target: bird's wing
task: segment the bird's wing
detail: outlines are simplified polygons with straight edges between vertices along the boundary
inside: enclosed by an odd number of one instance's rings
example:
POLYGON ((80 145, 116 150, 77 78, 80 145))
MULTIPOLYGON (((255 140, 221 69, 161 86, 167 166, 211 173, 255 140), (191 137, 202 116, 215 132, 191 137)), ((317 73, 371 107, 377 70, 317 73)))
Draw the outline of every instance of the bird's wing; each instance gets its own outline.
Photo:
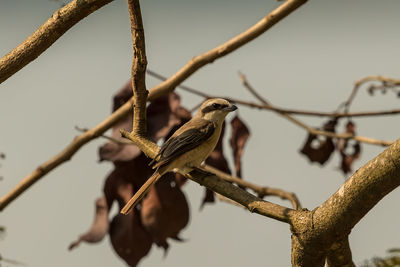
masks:
POLYGON ((178 134, 175 134, 164 143, 161 147, 160 151, 154 159, 150 164, 153 164, 155 160, 159 160, 156 164, 154 164, 153 168, 157 168, 166 164, 167 164, 179 156, 193 149, 201 144, 206 140, 211 137, 214 132, 215 128, 214 124, 209 121, 201 119, 196 119, 190 121, 179 129, 177 131, 178 134))

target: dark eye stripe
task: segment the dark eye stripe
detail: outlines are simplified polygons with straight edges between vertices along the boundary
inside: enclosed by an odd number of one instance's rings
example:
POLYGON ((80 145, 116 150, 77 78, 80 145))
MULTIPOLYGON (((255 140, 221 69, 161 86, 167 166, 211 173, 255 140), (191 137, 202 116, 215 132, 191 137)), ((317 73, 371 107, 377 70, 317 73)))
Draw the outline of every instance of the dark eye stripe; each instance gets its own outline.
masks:
POLYGON ((214 103, 202 109, 202 112, 203 114, 216 110, 218 110, 222 109, 229 106, 226 104, 222 104, 214 103))

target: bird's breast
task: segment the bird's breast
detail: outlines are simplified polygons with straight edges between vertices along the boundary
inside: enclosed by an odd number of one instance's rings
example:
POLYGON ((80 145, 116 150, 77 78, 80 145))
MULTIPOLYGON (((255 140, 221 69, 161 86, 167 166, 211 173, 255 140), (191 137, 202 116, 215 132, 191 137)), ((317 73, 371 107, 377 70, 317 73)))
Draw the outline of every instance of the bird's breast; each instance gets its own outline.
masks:
POLYGON ((206 140, 193 149, 183 154, 173 161, 175 162, 169 165, 182 170, 186 167, 191 166, 199 166, 210 154, 215 148, 220 136, 221 130, 221 126, 216 126, 216 127, 212 135, 206 140))

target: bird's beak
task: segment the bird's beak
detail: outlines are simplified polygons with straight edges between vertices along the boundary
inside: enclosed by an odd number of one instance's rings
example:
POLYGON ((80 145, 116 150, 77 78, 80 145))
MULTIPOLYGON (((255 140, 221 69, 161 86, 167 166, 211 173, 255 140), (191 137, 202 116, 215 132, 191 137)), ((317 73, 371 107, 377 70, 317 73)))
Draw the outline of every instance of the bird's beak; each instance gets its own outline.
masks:
POLYGON ((237 106, 232 104, 232 105, 229 106, 223 109, 226 111, 229 112, 235 111, 237 108, 237 106))

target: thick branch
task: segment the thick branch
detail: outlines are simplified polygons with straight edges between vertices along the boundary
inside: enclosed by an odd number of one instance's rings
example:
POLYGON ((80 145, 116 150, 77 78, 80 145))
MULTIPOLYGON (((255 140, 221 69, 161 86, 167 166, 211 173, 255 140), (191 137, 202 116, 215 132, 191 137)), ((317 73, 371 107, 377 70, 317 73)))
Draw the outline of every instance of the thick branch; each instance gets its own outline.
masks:
POLYGON ((0 59, 0 83, 6 80, 40 55, 68 30, 82 19, 103 6, 113 1, 114 0, 75 0, 56 11, 51 17, 30 36, 14 49, 0 59))
MULTIPOLYGON (((36 170, 25 178, 10 192, 0 199, 0 210, 4 209, 8 204, 33 184, 47 173, 55 168, 70 158, 82 146, 103 133, 108 129, 115 125, 119 120, 127 116, 131 110, 133 103, 133 98, 132 98, 117 110, 109 117, 89 131, 79 136, 60 153, 53 158, 44 163, 36 170), (39 169, 45 171, 38 171, 39 169)), ((306 0, 289 0, 283 4, 255 25, 246 31, 240 34, 231 40, 208 52, 198 57, 203 58, 207 55, 214 54, 217 48, 230 47, 230 49, 224 51, 224 53, 217 53, 216 59, 221 57, 259 36, 261 28, 265 31, 273 25, 306 2, 306 0), (233 46, 235 49, 231 49, 233 46)), ((174 89, 174 87, 195 72, 200 66, 191 69, 186 66, 161 85, 155 87, 150 90, 147 100, 152 101, 157 97, 174 89)), ((150 153, 151 144, 147 144, 147 153, 150 153)), ((130 138, 139 138, 141 137, 130 136, 130 138)))
POLYGON ((147 134, 146 123, 146 104, 148 92, 146 89, 145 79, 147 63, 145 48, 145 39, 139 0, 127 0, 130 17, 133 46, 133 55, 131 75, 132 75, 132 84, 134 104, 133 111, 133 128, 132 132, 144 136, 147 134))
POLYGON ((350 251, 344 240, 356 224, 385 196, 400 185, 400 139, 357 171, 353 175, 340 189, 321 205, 312 211, 304 211, 297 214, 292 220, 292 262, 293 266, 324 266, 323 258, 328 257, 331 263, 337 262, 337 255, 331 254, 335 252, 335 248, 338 244, 344 249, 343 254, 346 258, 347 265, 352 266, 350 251))
POLYGON ((327 266, 330 267, 355 267, 355 265, 352 259, 352 255, 349 244, 348 237, 344 237, 343 239, 339 239, 333 243, 328 251, 327 256, 327 266))
POLYGON ((355 172, 351 178, 331 197, 315 210, 314 215, 314 225, 320 227, 329 232, 333 235, 339 232, 344 233, 348 233, 366 214, 372 208, 386 195, 400 185, 400 139, 379 155, 355 172))

